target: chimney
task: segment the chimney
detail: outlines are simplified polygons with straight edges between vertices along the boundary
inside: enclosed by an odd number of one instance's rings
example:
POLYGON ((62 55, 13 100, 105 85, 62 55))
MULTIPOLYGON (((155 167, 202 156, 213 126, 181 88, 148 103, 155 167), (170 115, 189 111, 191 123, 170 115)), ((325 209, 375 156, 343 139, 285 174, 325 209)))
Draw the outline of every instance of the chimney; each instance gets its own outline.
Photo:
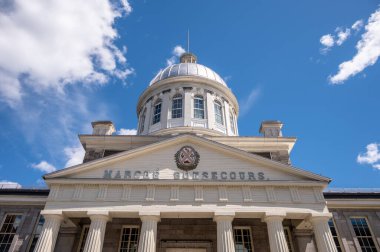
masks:
POLYGON ((282 137, 282 133, 281 128, 282 130, 283 123, 279 121, 263 121, 261 124, 259 131, 262 134, 266 137, 271 138, 282 137))
POLYGON ((112 135, 115 131, 114 125, 113 125, 112 121, 96 121, 91 123, 93 128, 93 135, 112 135))

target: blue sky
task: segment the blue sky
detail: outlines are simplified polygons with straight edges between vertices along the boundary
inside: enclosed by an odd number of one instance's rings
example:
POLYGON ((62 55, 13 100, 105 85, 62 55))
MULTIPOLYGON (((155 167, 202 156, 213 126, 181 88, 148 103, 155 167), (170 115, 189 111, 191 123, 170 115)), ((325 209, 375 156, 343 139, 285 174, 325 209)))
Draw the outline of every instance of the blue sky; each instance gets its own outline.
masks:
POLYGON ((380 114, 379 110, 380 78, 380 64, 377 60, 380 54, 380 2, 367 0, 307 1, 190 1, 112 1, 71 1, 10 0, 0 3, 0 181, 13 181, 27 187, 44 185, 40 178, 46 172, 77 163, 82 154, 77 135, 91 132, 90 121, 112 119, 120 133, 132 133, 137 124, 135 108, 138 98, 160 68, 164 68, 171 57, 177 60, 173 49, 177 46, 186 47, 187 29, 191 34, 190 51, 196 54, 199 62, 213 69, 224 78, 237 97, 243 112, 239 118, 239 133, 244 136, 259 135, 258 131, 261 121, 271 119, 281 120, 284 124, 283 135, 298 137, 291 158, 294 166, 333 178, 332 187, 380 187, 380 114))

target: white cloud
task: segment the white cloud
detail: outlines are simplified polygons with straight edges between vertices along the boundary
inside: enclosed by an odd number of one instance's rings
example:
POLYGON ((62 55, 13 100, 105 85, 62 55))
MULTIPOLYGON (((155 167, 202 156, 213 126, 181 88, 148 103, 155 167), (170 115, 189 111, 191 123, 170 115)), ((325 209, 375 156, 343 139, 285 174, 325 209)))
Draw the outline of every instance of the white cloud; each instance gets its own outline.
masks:
POLYGON ((380 149, 379 151, 380 144, 375 143, 371 143, 366 146, 367 151, 363 154, 359 154, 357 158, 357 162, 361 164, 369 164, 373 167, 380 170, 380 149))
POLYGON ((364 22, 363 20, 357 20, 351 27, 354 31, 358 31, 361 30, 362 26, 363 28, 364 22))
POLYGON ((0 99, 12 106, 21 101, 29 89, 39 92, 49 89, 62 92, 67 84, 71 84, 79 82, 92 83, 105 83, 109 75, 121 78, 125 78, 134 70, 127 67, 124 52, 118 49, 114 43, 118 36, 118 32, 113 26, 117 17, 130 13, 132 9, 127 0, 120 0, 120 2, 112 2, 108 0, 99 0, 95 1, 89 0, 78 1, 74 0, 15 0, 4 3, 0 12, 0 99))
POLYGON ((239 111, 240 116, 244 116, 251 109, 253 105, 256 101, 260 95, 261 92, 259 88, 255 88, 251 90, 250 94, 246 98, 239 102, 240 112, 239 111))
POLYGON ((69 167, 80 164, 83 162, 83 157, 84 159, 85 152, 82 146, 80 144, 79 146, 69 147, 64 148, 64 153, 67 159, 67 161, 65 165, 65 167, 69 167))
POLYGON ((334 75, 329 77, 330 82, 334 84, 341 84, 349 78, 361 72, 369 66, 374 65, 377 61, 380 55, 380 8, 370 16, 370 17, 366 26, 365 27, 365 31, 360 40, 356 46, 357 52, 355 56, 350 60, 344 62, 339 65, 339 71, 334 75))
POLYGON ((334 39, 333 35, 329 34, 325 34, 327 35, 323 35, 320 39, 320 43, 324 46, 326 47, 330 47, 334 46, 334 39))
POLYGON ((38 170, 43 172, 45 173, 49 173, 53 172, 57 170, 56 167, 55 167, 51 164, 45 161, 41 161, 40 163, 36 164, 31 164, 31 167, 38 170))
POLYGON ((182 46, 178 45, 173 48, 172 53, 173 56, 166 60, 167 66, 170 66, 176 63, 177 59, 184 53, 186 52, 184 48, 182 46))
POLYGON ((117 131, 117 135, 135 135, 137 134, 137 130, 135 129, 129 129, 121 128, 121 129, 117 131))
POLYGON ((347 39, 350 35, 351 34, 351 30, 348 28, 347 28, 344 30, 340 28, 339 28, 337 32, 338 32, 337 35, 338 39, 336 40, 336 44, 339 46, 341 46, 347 39))

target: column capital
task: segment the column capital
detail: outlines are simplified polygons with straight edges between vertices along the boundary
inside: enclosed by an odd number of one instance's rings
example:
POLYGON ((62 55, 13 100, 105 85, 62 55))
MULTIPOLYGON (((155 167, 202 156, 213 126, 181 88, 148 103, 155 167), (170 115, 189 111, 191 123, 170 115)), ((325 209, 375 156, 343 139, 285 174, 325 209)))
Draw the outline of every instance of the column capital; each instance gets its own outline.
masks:
POLYGON ((284 212, 265 212, 264 216, 262 217, 262 221, 265 222, 276 221, 274 220, 281 221, 281 223, 286 216, 286 213, 284 212))
POLYGON ((107 211, 87 211, 87 214, 91 220, 91 221, 96 220, 102 219, 108 221, 110 220, 109 212, 107 211))
POLYGON ((330 219, 332 218, 332 214, 330 213, 314 213, 312 214, 308 217, 308 220, 313 224, 321 222, 326 222, 330 219))
POLYGON ((222 221, 231 221, 233 220, 235 216, 235 212, 231 211, 222 211, 218 211, 214 213, 214 220, 215 222, 222 221))
POLYGON ((141 220, 144 221, 152 220, 157 222, 160 221, 160 212, 158 211, 140 211, 139 214, 141 220))

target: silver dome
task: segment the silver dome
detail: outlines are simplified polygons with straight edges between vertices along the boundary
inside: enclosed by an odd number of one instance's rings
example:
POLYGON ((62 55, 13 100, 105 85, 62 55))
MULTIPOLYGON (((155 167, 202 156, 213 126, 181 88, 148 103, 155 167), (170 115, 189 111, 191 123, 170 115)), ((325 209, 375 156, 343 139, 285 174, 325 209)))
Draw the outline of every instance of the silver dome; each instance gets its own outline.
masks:
POLYGON ((159 72, 155 77, 150 83, 150 86, 162 80, 174 77, 185 76, 196 76, 212 80, 217 82, 225 86, 227 86, 223 79, 215 72, 209 68, 203 65, 195 63, 178 63, 180 64, 175 64, 167 67, 159 72))

